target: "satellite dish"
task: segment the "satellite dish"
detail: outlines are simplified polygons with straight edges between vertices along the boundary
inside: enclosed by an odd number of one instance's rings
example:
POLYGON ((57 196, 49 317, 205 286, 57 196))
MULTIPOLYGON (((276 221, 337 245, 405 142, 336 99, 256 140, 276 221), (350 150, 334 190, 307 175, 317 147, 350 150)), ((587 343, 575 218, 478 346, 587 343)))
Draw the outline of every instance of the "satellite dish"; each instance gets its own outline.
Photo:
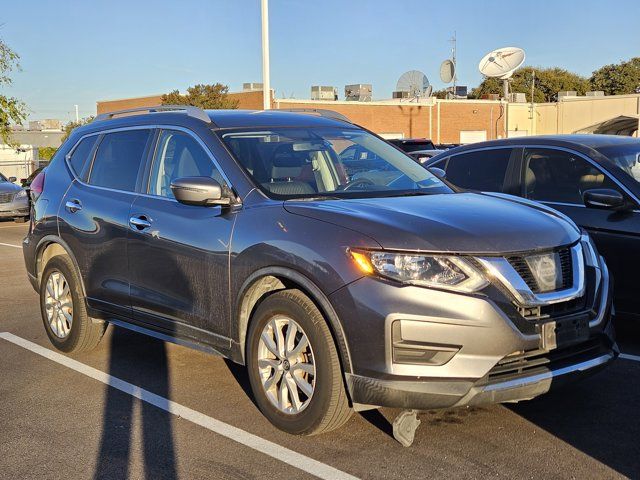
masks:
POLYGON ((424 96, 428 98, 429 97, 431 97, 433 89, 433 86, 431 85, 429 85, 426 90, 424 96))
POLYGON ((455 75, 455 65, 452 60, 446 59, 448 60, 443 61, 440 67, 440 78, 443 83, 450 83, 454 79, 455 75))
POLYGON ((397 83, 396 91, 408 92, 410 97, 425 97, 430 84, 428 79, 424 73, 416 70, 411 70, 402 74, 397 83))
POLYGON ((485 55, 480 61, 478 67, 480 72, 487 77, 494 77, 502 79, 510 78, 514 71, 524 63, 525 57, 525 52, 521 48, 515 47, 504 47, 492 51, 485 55))

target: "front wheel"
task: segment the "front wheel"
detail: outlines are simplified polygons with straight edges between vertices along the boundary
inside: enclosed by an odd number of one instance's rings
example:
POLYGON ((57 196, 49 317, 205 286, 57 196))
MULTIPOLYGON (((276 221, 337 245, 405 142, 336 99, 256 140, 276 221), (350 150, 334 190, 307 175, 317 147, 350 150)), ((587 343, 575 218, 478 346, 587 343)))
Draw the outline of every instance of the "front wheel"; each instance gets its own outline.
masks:
POLYGON ((247 344, 247 365, 250 381, 256 402, 263 414, 278 428, 292 434, 309 435, 325 432, 339 427, 347 421, 352 413, 344 386, 341 365, 331 333, 321 313, 313 302, 301 290, 281 290, 266 298, 258 307, 251 320, 247 344))

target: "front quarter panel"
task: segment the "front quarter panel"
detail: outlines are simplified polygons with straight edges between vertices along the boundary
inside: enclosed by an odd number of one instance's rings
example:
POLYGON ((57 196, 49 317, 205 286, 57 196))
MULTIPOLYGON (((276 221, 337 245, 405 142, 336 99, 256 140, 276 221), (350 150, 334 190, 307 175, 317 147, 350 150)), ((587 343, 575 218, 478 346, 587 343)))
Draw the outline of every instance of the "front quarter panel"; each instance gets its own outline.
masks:
POLYGON ((362 272, 353 263, 348 252, 348 248, 381 248, 375 241, 354 231, 316 220, 289 213, 283 207, 281 202, 269 202, 254 206, 245 206, 237 219, 233 235, 230 260, 231 265, 230 285, 232 305, 236 305, 235 316, 232 322, 232 338, 240 340, 239 308, 240 297, 247 287, 246 282, 257 271, 281 268, 290 270, 299 274, 306 278, 326 296, 363 276, 362 272))

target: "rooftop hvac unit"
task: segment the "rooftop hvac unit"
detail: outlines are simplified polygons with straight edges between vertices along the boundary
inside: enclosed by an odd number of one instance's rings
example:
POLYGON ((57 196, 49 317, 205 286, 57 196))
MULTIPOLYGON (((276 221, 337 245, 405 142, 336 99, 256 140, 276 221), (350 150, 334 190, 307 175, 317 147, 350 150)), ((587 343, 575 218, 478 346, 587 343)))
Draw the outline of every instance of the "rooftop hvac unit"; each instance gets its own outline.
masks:
POLYGON ((243 91, 262 91, 263 89, 263 83, 255 83, 251 82, 253 83, 243 83, 243 91))
POLYGON ((526 94, 521 92, 513 92, 509 94, 509 102, 512 103, 525 103, 527 102, 526 98, 526 94))
POLYGON ((604 91, 599 90, 597 91, 589 91, 585 93, 586 96, 593 97, 601 97, 605 96, 604 91))
POLYGON ((338 99, 337 90, 334 86, 311 86, 311 100, 326 100, 333 101, 338 99))
POLYGON ((577 91, 561 91, 559 92, 558 93, 558 98, 569 97, 576 97, 577 95, 577 91))
POLYGON ((407 91, 393 91, 392 94, 392 98, 395 99, 406 99, 410 98, 410 96, 411 92, 407 91))
POLYGON ((372 84, 354 84, 350 85, 345 85, 345 99, 348 101, 353 101, 370 102, 372 98, 372 84))
POLYGON ((491 93, 489 94, 483 94, 481 97, 481 99, 486 100, 491 100, 496 101, 500 99, 500 95, 498 94, 491 93))

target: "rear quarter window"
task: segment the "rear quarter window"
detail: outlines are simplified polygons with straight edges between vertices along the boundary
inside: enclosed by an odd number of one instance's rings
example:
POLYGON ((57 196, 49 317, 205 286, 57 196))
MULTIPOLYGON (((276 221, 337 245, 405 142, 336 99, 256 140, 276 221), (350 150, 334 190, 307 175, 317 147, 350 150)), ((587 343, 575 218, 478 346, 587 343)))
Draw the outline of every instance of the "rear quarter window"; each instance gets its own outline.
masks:
POLYGON ((69 159, 69 163, 71 168, 78 177, 82 179, 86 178, 86 171, 88 166, 91 153, 98 137, 97 135, 92 135, 81 140, 74 148, 69 159))

